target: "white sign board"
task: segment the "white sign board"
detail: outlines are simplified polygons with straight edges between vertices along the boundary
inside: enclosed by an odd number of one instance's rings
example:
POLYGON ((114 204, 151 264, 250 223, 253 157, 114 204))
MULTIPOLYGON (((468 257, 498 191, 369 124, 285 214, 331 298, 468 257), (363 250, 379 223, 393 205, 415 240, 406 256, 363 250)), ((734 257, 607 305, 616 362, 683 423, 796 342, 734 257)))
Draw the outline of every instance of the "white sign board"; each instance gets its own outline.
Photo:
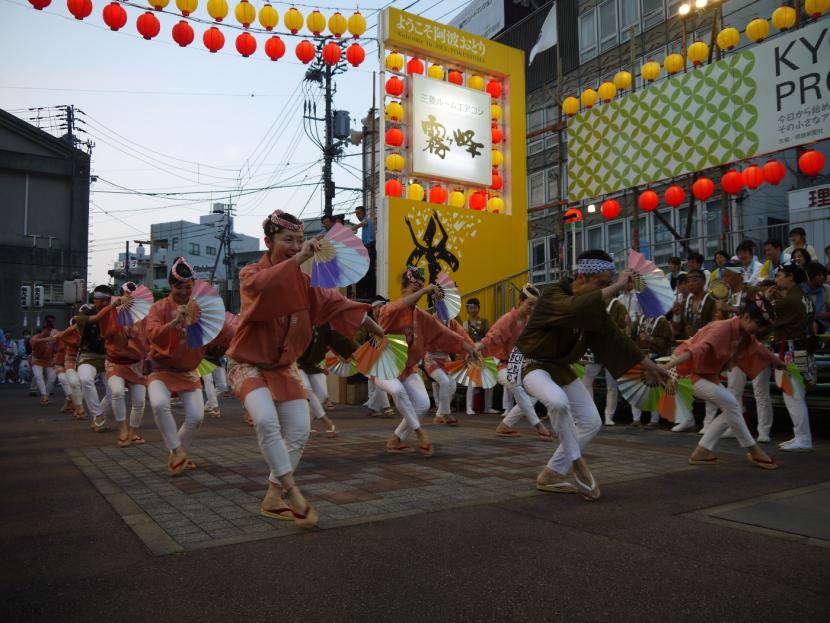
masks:
POLYGON ((830 242, 830 183, 811 187, 794 190, 788 193, 790 227, 803 226, 807 232, 807 240, 816 250, 819 254, 817 261, 824 262, 823 250, 830 242))
POLYGON ((491 186, 492 148, 490 98, 488 93, 413 74, 411 84, 412 172, 413 176, 437 177, 482 186, 491 186))
POLYGON ((450 21, 448 25, 485 38, 491 38, 505 27, 504 0, 474 0, 463 9, 450 21))

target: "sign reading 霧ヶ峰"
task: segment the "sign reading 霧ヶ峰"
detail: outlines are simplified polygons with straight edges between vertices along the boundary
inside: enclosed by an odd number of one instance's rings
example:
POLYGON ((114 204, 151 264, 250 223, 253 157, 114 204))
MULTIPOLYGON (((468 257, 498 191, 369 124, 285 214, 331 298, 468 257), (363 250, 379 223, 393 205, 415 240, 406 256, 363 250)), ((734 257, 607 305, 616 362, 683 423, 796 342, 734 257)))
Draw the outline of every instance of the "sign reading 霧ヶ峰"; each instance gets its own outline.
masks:
POLYGON ((830 137, 830 24, 820 21, 730 55, 723 60, 697 68, 571 118, 568 122, 568 200, 578 201, 777 151, 830 137))
POLYGON ((438 177, 485 186, 491 184, 491 164, 490 97, 487 93, 416 75, 412 77, 412 173, 416 176, 438 177))

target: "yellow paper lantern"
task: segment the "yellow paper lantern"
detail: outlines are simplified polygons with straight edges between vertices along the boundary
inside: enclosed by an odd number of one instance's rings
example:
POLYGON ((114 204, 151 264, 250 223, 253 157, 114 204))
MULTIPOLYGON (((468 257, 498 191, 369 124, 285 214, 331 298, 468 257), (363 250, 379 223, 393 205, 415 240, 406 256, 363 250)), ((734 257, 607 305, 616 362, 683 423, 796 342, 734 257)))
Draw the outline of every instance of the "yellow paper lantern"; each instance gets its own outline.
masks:
POLYGON ((497 104, 491 104, 491 119, 494 121, 499 121, 502 116, 502 107, 497 104))
POLYGON ((588 88, 583 91, 580 98, 582 105, 586 108, 590 108, 597 103, 599 97, 596 91, 592 88, 588 88))
POLYGON ((573 117, 577 112, 578 114, 580 105, 579 101, 576 97, 568 96, 562 103, 562 109, 565 114, 569 117, 573 117))
POLYGON ((436 64, 432 64, 427 71, 427 75, 431 78, 438 80, 442 80, 444 76, 444 70, 440 65, 436 64))
POLYGON ((326 19, 320 11, 314 9, 308 16, 306 20, 307 29, 316 36, 320 34, 326 28, 326 19))
POLYGON ((291 33, 296 33, 303 27, 304 20, 302 13, 296 7, 291 7, 284 15, 283 21, 286 28, 288 28, 291 33))
POLYGON ((816 19, 825 13, 830 9, 830 0, 805 0, 804 6, 805 10, 812 18, 816 19))
POLYGON ((740 42, 740 33, 736 28, 728 27, 719 32, 716 39, 716 43, 721 50, 733 50, 740 42))
POLYGON ((187 16, 195 12, 198 6, 198 0, 176 0, 176 5, 182 14, 182 15, 187 16))
POLYGON ((466 203, 466 198, 464 193, 457 190, 450 193, 449 200, 449 205, 453 207, 462 208, 466 203))
POLYGON ((682 71, 685 65, 685 58, 680 54, 674 53, 668 55, 664 60, 664 66, 668 74, 672 75, 682 71))
POLYGON ((403 119, 404 112, 404 108, 400 103, 396 101, 392 101, 386 106, 385 111, 387 117, 394 121, 399 121, 403 119))
POLYGON ((365 32, 367 27, 366 20, 358 10, 348 19, 348 31, 355 37, 360 37, 365 32))
POLYGON ((696 66, 702 64, 708 59, 709 53, 709 47, 704 41, 696 41, 688 47, 687 54, 690 61, 696 66))
POLYGON ((416 201, 422 201, 425 196, 425 192, 424 187, 417 183, 411 183, 407 188, 406 195, 408 199, 416 201))
POLYGON ((643 79, 650 82, 656 80, 659 76, 661 71, 661 67, 659 63, 655 61, 651 60, 642 65, 641 72, 643 79))
POLYGON ((332 35, 339 38, 347 29, 348 23, 345 17, 340 12, 336 12, 328 19, 328 28, 332 35))
POLYGON ((279 16, 277 11, 271 4, 267 3, 262 6, 259 12, 258 19, 263 28, 269 31, 278 25, 279 21, 279 16))
POLYGON ((484 79, 478 75, 474 75, 469 78, 467 86, 472 89, 479 90, 484 90, 485 84, 484 79))
POLYGON ((598 92, 599 96, 604 103, 607 103, 613 100, 616 95, 617 90, 613 83, 609 82, 605 82, 600 85, 598 92))
POLYGON ((631 87, 633 81, 632 74, 627 71, 619 71, 614 77, 613 81, 614 85, 618 90, 622 91, 627 89, 631 87))
POLYGON ((752 41, 757 43, 762 41, 769 35, 770 31, 769 23, 766 19, 760 18, 756 18, 749 23, 746 28, 746 36, 752 41))
POLYGON ((215 21, 220 22, 227 16, 229 9, 226 0, 209 0, 207 4, 207 12, 215 21))
POLYGON ((387 69, 391 71, 398 72, 403 68, 404 62, 404 57, 400 53, 394 52, 389 54, 386 58, 385 64, 387 69))
POLYGON ((386 169, 389 171, 398 172, 402 171, 405 163, 403 156, 396 152, 390 154, 386 159, 386 169))
POLYGON ((160 10, 164 8, 169 4, 169 0, 148 0, 151 7, 157 10, 160 10))
POLYGON ((793 27, 796 21, 796 11, 792 6, 783 5, 775 10, 772 15, 772 24, 780 31, 785 31, 793 27))
POLYGON ((498 214, 504 210, 504 202, 501 198, 497 196, 493 196, 488 200, 487 204, 487 208, 489 212, 498 214))
POLYGON ((252 4, 246 0, 242 0, 235 8, 235 16, 238 22, 246 28, 256 19, 256 10, 252 4))
POLYGON ((504 159, 503 154, 500 150, 496 149, 492 149, 491 156, 492 166, 497 167, 502 166, 504 159))

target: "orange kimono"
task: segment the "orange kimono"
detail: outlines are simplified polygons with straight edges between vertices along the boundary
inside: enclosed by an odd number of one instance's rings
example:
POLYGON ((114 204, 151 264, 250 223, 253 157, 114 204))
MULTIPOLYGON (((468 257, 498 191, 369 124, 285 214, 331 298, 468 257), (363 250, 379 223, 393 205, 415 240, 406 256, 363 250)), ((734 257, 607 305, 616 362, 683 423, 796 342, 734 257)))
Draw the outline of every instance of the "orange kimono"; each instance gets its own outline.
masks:
POLYGON ((510 354, 527 323, 521 316, 520 311, 516 308, 508 312, 496 321, 481 341, 483 346, 482 355, 487 356, 493 356, 499 360, 499 369, 506 368, 510 354))
POLYGON ((463 336, 444 325, 436 318, 417 307, 410 307, 401 300, 384 305, 380 310, 379 323, 387 334, 404 334, 408 345, 408 355, 404 370, 398 378, 402 380, 414 373, 427 352, 445 352, 458 353, 462 351, 464 343, 471 343, 469 336, 460 324, 456 322, 463 332, 463 336))
POLYGON ((65 370, 75 369, 77 365, 77 360, 80 344, 81 335, 74 325, 59 334, 59 348, 63 348, 64 354, 61 364, 65 370))
POLYGON ((146 385, 147 381, 143 374, 143 365, 147 352, 146 318, 139 322, 129 327, 117 325, 117 308, 109 306, 97 315, 97 320, 101 336, 105 342, 107 353, 105 368, 107 380, 116 375, 130 384, 146 385))
POLYGON ((154 303, 146 319, 146 333, 149 344, 149 357, 151 361, 152 371, 147 380, 148 384, 156 379, 162 381, 171 392, 187 392, 201 389, 201 380, 196 369, 204 356, 206 347, 192 349, 187 346, 186 334, 184 326, 175 328, 168 325, 174 320, 179 305, 173 300, 172 294, 154 303))
POLYGON ((337 332, 347 337, 354 337, 371 306, 346 299, 336 290, 310 287, 310 277, 302 272, 295 261, 287 260, 274 265, 266 252, 259 262, 242 268, 239 277, 242 305, 234 336, 227 353, 230 359, 229 380, 232 390, 244 402, 245 396, 255 389, 267 387, 274 401, 306 399, 307 393, 298 373, 296 363, 311 341, 312 325, 322 325, 328 321, 337 332))
POLYGON ((54 337, 58 335, 57 331, 53 329, 47 336, 43 336, 43 330, 30 338, 30 343, 32 350, 32 365, 40 366, 45 368, 53 366, 56 352, 56 346, 55 342, 49 341, 49 337, 54 337))

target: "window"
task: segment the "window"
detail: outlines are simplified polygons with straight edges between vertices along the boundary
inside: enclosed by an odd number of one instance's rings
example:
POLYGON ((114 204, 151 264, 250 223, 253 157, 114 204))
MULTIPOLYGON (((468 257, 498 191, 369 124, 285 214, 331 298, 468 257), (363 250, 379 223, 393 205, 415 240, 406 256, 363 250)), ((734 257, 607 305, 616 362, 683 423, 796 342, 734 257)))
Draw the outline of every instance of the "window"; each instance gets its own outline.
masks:
POLYGON ((540 153, 544 150, 545 142, 544 137, 538 137, 529 141, 527 145, 527 155, 530 156, 540 153))
POLYGON ((603 228, 601 224, 590 228, 586 230, 586 249, 604 249, 603 236, 603 228))
POLYGON ((189 254, 194 255, 200 255, 200 245, 197 243, 192 243, 192 241, 189 245, 189 254))
POLYGON ((538 108, 527 113, 527 131, 530 132, 537 130, 543 127, 545 119, 545 108, 538 108))
MULTIPOLYGON (((654 226, 654 248, 652 261, 659 266, 666 266, 668 258, 674 255, 674 239, 672 234, 660 220, 655 217, 654 226)), ((661 210, 657 213, 666 220, 670 222, 671 214, 669 210, 661 210)))
POLYGON ((166 268, 162 266, 163 267, 154 267, 154 279, 159 280, 167 278, 167 272, 166 268))
MULTIPOLYGON (((549 236, 547 239, 548 265, 550 273, 555 272, 559 267, 559 242, 557 236, 549 236)), ((551 280, 551 275, 549 273, 548 280, 551 280)))
POLYGON ((637 33, 640 31, 640 15, 639 8, 640 0, 619 0, 619 19, 620 35, 621 41, 628 41, 630 34, 629 30, 633 27, 637 33))
POLYGON ((607 234, 608 238, 607 245, 607 252, 611 254, 616 261, 625 260, 627 256, 626 249, 626 234, 623 223, 624 222, 618 221, 607 224, 607 234))
POLYGON ((538 172, 530 175, 529 178, 529 205, 532 207, 537 207, 543 205, 545 202, 545 172, 538 172))
POLYGON ((530 260, 531 266, 531 282, 539 282, 544 280, 545 276, 545 239, 531 241, 531 256, 530 260))
POLYGON ((214 256, 218 253, 217 252, 216 248, 211 246, 206 246, 205 250, 207 255, 210 256, 214 256))
POLYGON ((559 180, 558 167, 552 167, 547 170, 546 183, 546 194, 547 202, 552 202, 560 199, 559 188, 559 180))
POLYGON ((172 240, 172 250, 177 252, 178 248, 179 238, 177 237, 173 237, 172 240))
POLYGON ((642 10, 643 28, 647 29, 663 21, 664 15, 664 5, 663 0, 642 0, 642 10))
POLYGON ((579 16, 579 35, 580 57, 580 62, 584 62, 596 56, 597 52, 597 39, 595 17, 593 9, 579 16))
POLYGON ((616 4, 616 0, 608 0, 599 6, 599 31, 600 53, 614 47, 617 43, 617 35, 618 31, 617 27, 616 4))

